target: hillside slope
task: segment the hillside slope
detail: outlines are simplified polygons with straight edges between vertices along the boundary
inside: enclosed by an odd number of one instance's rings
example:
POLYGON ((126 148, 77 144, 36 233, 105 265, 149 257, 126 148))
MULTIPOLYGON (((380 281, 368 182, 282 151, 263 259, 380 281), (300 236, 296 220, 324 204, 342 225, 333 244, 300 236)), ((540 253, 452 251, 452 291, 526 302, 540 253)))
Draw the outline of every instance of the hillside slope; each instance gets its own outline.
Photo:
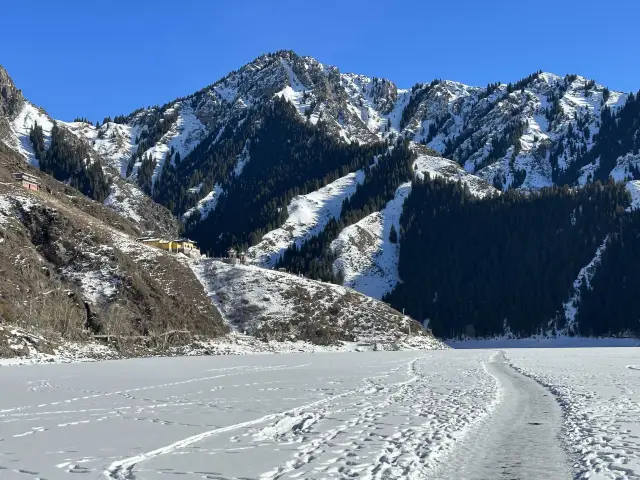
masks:
MULTIPOLYGON (((250 258, 259 265, 283 267, 310 277, 341 283, 380 299, 414 275, 401 275, 402 252, 414 220, 419 218, 424 229, 411 233, 415 240, 427 234, 429 215, 444 222, 450 241, 438 246, 446 253, 466 245, 463 231, 440 210, 460 208, 442 205, 423 192, 414 196, 414 186, 434 183, 453 200, 462 202, 461 213, 496 211, 508 204, 517 213, 527 195, 568 184, 576 190, 553 189, 554 195, 583 197, 596 181, 606 184, 609 177, 626 184, 631 196, 636 196, 640 172, 640 100, 636 95, 613 91, 579 75, 560 76, 540 71, 514 82, 475 87, 448 80, 435 80, 403 89, 389 80, 348 73, 288 50, 261 56, 197 92, 163 105, 140 109, 93 125, 85 121, 57 122, 23 98, 6 73, 0 69, 0 138, 31 162, 122 214, 137 231, 152 230, 171 236, 182 230, 177 218, 185 221, 185 234, 199 242, 205 252, 221 256, 230 246, 249 251, 250 258), (407 199, 424 194, 428 200, 407 206, 407 199), (440 178, 451 184, 441 189, 440 178), (499 192, 509 193, 497 200, 499 192)), ((562 251, 562 285, 554 279, 553 302, 544 298, 545 306, 587 297, 570 282, 595 258, 597 245, 616 245, 623 232, 606 223, 606 232, 598 230, 571 254, 562 251)), ((564 332, 550 306, 542 316, 522 329, 528 333, 551 323, 564 332)), ((621 199, 610 211, 616 222, 628 217, 621 212, 631 208, 621 199)), ((503 328, 503 319, 484 326, 492 332, 503 328)), ((415 305, 412 313, 422 319, 428 307, 415 305)), ((395 304, 400 309, 411 304, 407 297, 395 304)), ((526 305, 533 293, 529 292, 517 301, 526 305)), ((551 240, 545 246, 552 251, 561 244, 551 240)), ((446 331, 461 335, 464 325, 446 331)), ((564 216, 556 225, 566 230, 564 216)), ((433 281, 433 270, 423 282, 433 281)), ((416 258, 423 254, 415 244, 416 258)))
POLYGON ((371 344, 379 343, 391 348, 443 348, 440 343, 418 323, 386 305, 345 287, 306 279, 283 272, 266 270, 253 266, 233 266, 214 260, 203 260, 194 265, 195 270, 201 278, 214 302, 224 314, 225 318, 232 329, 268 341, 303 341, 321 345, 332 345, 344 342, 371 344))
MULTIPOLYGON (((125 181, 119 170, 115 169, 106 161, 109 157, 103 150, 104 145, 118 142, 117 136, 110 132, 108 141, 101 135, 97 138, 78 130, 78 123, 69 123, 56 121, 49 116, 45 110, 30 103, 16 87, 6 71, 0 65, 0 89, 3 93, 0 97, 0 141, 19 154, 30 164, 40 168, 52 146, 52 133, 57 127, 59 144, 57 149, 60 153, 49 161, 47 171, 63 182, 70 183, 80 182, 86 178, 78 179, 78 170, 84 172, 84 177, 90 176, 93 165, 99 165, 100 176, 104 178, 104 188, 108 188, 107 195, 92 196, 119 213, 135 226, 138 231, 151 230, 171 236, 177 235, 180 228, 179 223, 166 208, 154 202, 139 189, 135 183, 125 181), (75 154, 80 156, 80 163, 71 169, 60 162, 67 162, 75 154), (33 131, 37 126, 40 130, 39 147, 38 152, 34 143, 33 131)), ((86 185, 85 194, 91 197, 95 190, 95 185, 86 185)), ((83 191, 81 183, 77 186, 83 191)))
POLYGON ((133 240, 138 228, 108 208, 90 200, 78 192, 25 165, 21 157, 0 143, 0 234, 3 247, 0 253, 0 265, 3 273, 0 279, 0 308, 2 323, 34 330, 46 336, 61 336, 68 340, 87 340, 92 335, 142 336, 152 339, 171 331, 188 331, 192 334, 214 337, 225 333, 227 328, 193 273, 174 256, 140 244, 133 240), (25 189, 12 177, 12 172, 26 169, 41 181, 41 189, 38 193, 25 189))

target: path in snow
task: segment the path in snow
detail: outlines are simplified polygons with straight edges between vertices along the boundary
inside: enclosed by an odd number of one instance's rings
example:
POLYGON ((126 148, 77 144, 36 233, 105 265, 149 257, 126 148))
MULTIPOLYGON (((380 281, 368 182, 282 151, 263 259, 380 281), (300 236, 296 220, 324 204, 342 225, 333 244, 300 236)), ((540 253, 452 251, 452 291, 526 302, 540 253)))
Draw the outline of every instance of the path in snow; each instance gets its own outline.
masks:
POLYGON ((496 353, 486 365, 488 371, 501 385, 501 401, 491 415, 456 448, 456 454, 436 477, 444 479, 458 478, 467 480, 514 479, 540 480, 545 479, 569 479, 573 477, 569 462, 561 446, 562 412, 553 395, 536 381, 517 372, 506 363, 503 353, 496 353))

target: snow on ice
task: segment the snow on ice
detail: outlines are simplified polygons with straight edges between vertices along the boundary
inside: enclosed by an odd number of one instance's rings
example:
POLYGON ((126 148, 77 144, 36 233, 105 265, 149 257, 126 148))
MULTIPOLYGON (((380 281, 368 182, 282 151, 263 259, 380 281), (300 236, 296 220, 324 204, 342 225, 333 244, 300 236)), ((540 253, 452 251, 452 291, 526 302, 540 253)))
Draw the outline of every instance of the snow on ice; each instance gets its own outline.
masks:
POLYGON ((592 480, 619 479, 634 479, 640 477, 640 373, 635 367, 639 363, 638 348, 586 348, 581 350, 569 349, 557 349, 544 351, 520 350, 508 350, 506 354, 511 364, 549 389, 560 404, 563 414, 563 435, 570 450, 569 454, 577 459, 575 478, 588 478, 592 480))
POLYGON ((483 353, 465 352, 455 358, 421 353, 400 352, 378 353, 303 354, 280 356, 207 357, 116 361, 85 364, 1 369, 0 420, 3 424, 0 451, 11 473, 29 471, 33 477, 62 478, 69 473, 84 473, 94 477, 164 479, 167 471, 188 478, 338 478, 341 474, 366 478, 412 478, 404 472, 428 473, 454 448, 457 440, 489 413, 498 393, 496 381, 484 373, 483 353))
POLYGON ((80 364, 0 368, 0 404, 2 476, 12 477, 66 478, 68 473, 83 473, 92 477, 161 479, 169 472, 184 478, 300 478, 311 479, 344 478, 388 479, 449 478, 453 468, 463 479, 492 478, 532 465, 517 478, 549 478, 632 479, 640 476, 640 380, 637 348, 558 349, 456 350, 421 352, 378 352, 136 359, 80 364), (526 450, 542 438, 544 451, 526 450), (515 432, 513 422, 524 422, 515 432), (497 476, 481 477, 489 471, 497 476))

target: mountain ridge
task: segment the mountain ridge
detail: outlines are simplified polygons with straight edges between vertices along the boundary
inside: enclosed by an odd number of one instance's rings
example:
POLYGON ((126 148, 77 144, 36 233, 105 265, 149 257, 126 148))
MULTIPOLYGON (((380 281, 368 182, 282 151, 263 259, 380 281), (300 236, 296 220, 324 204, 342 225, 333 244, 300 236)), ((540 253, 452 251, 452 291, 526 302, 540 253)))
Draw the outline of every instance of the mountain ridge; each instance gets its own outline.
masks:
MULTIPOLYGON (((475 87, 448 80, 435 80, 402 89, 390 80, 342 72, 337 68, 287 50, 263 55, 196 92, 164 104, 105 119, 101 126, 81 121, 55 123, 85 143, 112 179, 107 205, 130 217, 147 218, 128 206, 136 197, 148 205, 152 200, 168 210, 160 217, 184 220, 186 234, 198 240, 205 251, 220 255, 230 246, 249 249, 249 257, 262 266, 285 266, 310 276, 348 285, 381 299, 402 282, 398 269, 406 212, 405 201, 414 195, 412 184, 444 179, 465 191, 464 202, 514 191, 534 192, 566 185, 578 189, 595 181, 631 181, 640 179, 640 103, 634 95, 614 91, 578 75, 559 76, 539 71, 512 83, 475 87), (391 225, 398 243, 392 242, 391 225)), ((38 116, 46 115, 31 105, 16 113, 16 96, 7 80, 6 117, 25 118, 19 131, 9 125, 9 143, 33 160, 30 130, 38 116)), ((42 143, 48 148, 51 135, 43 128, 42 143)), ((629 208, 622 199, 613 211, 629 208)), ((629 183, 629 193, 636 192, 635 184, 629 183)), ((574 291, 569 284, 561 295, 574 291)))

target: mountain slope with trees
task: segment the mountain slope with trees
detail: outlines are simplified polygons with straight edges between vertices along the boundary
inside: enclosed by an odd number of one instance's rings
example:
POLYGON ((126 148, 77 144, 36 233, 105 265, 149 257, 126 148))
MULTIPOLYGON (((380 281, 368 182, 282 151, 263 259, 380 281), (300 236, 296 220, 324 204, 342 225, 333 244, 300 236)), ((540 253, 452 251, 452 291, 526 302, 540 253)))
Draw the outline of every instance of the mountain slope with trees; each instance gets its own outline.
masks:
MULTIPOLYGON (((611 233, 622 229, 609 243, 618 244, 635 213, 625 211, 630 202, 629 194, 622 184, 597 182, 578 189, 551 187, 532 193, 510 192, 478 200, 460 185, 428 177, 416 180, 405 204, 401 218, 399 271, 402 282, 386 298, 394 306, 403 308, 414 317, 425 320, 436 334, 447 337, 499 335, 507 331, 523 336, 567 331, 563 307, 581 268, 592 260, 599 247, 611 233)), ((603 333, 598 320, 588 315, 579 314, 579 332, 603 333)), ((626 314, 612 332, 637 329, 637 319, 626 314)), ((618 291, 619 285, 601 285, 601 292, 592 283, 594 295, 618 291)), ((591 294, 585 294, 579 313, 588 304, 591 294)), ((604 259, 616 254, 605 250, 604 259)))

